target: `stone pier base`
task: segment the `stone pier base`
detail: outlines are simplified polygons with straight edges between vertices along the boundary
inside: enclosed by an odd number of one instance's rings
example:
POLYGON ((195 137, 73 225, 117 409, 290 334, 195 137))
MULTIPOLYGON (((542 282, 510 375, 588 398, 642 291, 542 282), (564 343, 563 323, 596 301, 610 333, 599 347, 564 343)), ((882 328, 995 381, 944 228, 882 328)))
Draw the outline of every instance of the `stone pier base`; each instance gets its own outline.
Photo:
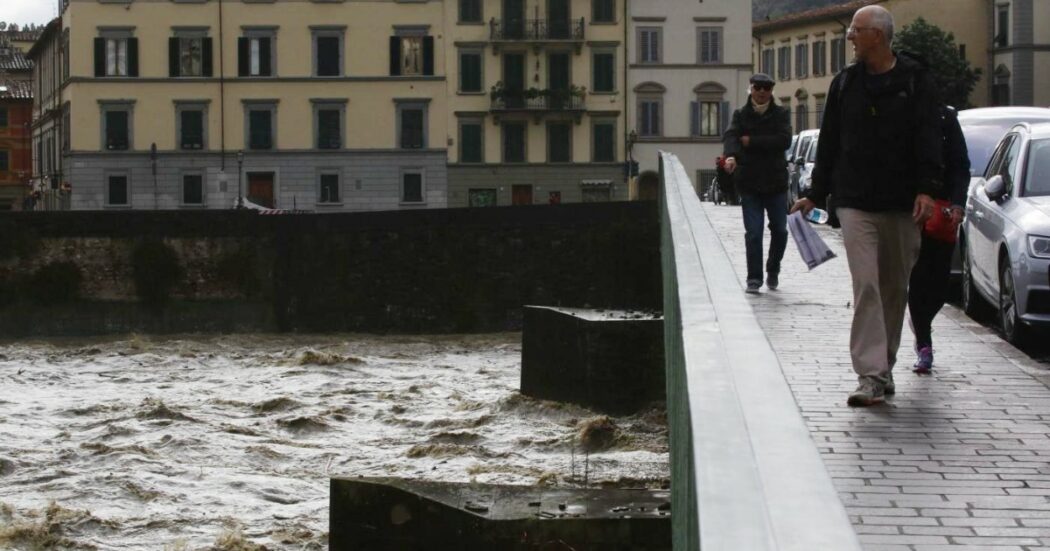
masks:
POLYGON ((521 392, 526 395, 544 399, 577 403, 611 413, 631 413, 654 401, 664 400, 666 396, 664 366, 663 319, 650 313, 612 310, 594 310, 532 306, 524 306, 523 311, 523 331, 521 392))
POLYGON ((477 551, 509 550, 573 549, 577 551, 671 551, 670 494, 669 490, 597 490, 434 482, 389 478, 332 478, 330 512, 330 549, 334 551, 351 550, 384 551, 450 549, 477 551))

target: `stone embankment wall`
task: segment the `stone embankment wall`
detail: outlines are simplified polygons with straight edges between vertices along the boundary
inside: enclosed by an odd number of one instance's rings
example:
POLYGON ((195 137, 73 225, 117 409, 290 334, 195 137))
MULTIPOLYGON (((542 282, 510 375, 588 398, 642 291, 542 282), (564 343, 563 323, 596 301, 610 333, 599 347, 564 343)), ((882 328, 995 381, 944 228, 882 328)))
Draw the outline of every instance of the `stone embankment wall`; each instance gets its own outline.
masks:
POLYGON ((522 304, 657 309, 662 305, 656 204, 636 202, 500 208, 261 216, 249 211, 208 211, 11 213, 0 216, 0 335, 81 335, 119 332, 272 331, 458 332, 520 329, 522 304), (154 261, 157 247, 174 253, 172 263, 154 261), (71 279, 77 281, 75 297, 67 297, 71 279))

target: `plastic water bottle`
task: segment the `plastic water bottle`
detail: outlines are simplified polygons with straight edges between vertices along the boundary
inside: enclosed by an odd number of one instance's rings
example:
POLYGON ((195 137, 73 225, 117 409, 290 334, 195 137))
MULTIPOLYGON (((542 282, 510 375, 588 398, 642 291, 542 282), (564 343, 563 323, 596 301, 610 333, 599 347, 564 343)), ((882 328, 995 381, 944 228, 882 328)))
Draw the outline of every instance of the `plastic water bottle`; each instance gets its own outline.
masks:
POLYGON ((829 214, 825 210, 818 208, 813 208, 804 217, 811 222, 818 224, 823 224, 827 223, 829 218, 829 214))

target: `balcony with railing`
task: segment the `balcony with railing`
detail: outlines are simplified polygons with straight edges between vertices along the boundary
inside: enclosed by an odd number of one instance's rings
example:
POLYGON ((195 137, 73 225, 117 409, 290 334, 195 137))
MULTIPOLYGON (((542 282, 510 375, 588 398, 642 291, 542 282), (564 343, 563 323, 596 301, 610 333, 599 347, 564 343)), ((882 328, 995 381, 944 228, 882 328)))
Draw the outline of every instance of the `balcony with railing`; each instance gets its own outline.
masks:
POLYGON ((569 88, 559 89, 540 89, 532 88, 521 90, 503 87, 501 82, 491 88, 490 94, 491 104, 490 111, 496 115, 503 113, 531 113, 538 117, 548 113, 571 113, 578 120, 586 109, 585 104, 585 88, 573 85, 569 88))
POLYGON ((529 42, 538 46, 544 44, 573 44, 578 52, 584 40, 584 19, 570 20, 510 18, 500 19, 492 18, 490 22, 490 41, 498 47, 499 43, 512 42, 529 42))

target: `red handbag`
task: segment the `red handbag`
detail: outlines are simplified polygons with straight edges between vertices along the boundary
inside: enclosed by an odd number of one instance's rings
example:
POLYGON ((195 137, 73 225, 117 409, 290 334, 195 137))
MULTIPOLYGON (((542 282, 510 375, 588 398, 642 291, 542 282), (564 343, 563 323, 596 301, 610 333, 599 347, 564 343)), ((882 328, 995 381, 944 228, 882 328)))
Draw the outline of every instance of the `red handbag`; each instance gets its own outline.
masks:
POLYGON ((940 199, 936 199, 935 202, 934 214, 926 220, 923 230, 924 235, 935 240, 948 243, 955 243, 957 239, 957 227, 952 224, 951 206, 949 201, 940 199))

